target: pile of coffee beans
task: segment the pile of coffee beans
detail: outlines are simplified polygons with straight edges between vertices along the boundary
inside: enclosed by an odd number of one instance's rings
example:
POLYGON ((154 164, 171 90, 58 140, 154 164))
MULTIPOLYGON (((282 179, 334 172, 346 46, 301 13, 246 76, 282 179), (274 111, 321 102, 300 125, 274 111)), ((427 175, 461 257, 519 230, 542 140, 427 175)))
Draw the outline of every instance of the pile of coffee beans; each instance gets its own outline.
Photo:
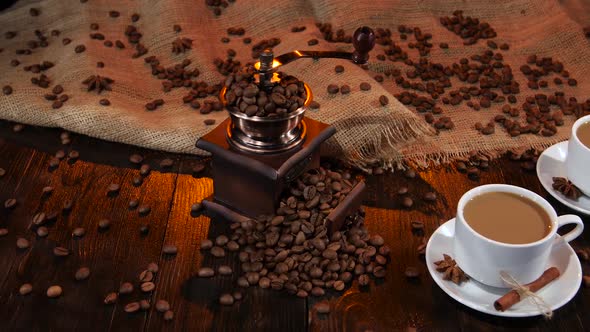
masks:
POLYGON ((260 89, 255 82, 254 76, 255 70, 252 66, 244 67, 239 71, 228 76, 225 83, 228 88, 226 95, 227 105, 232 111, 244 113, 248 116, 267 117, 278 117, 286 115, 298 109, 304 105, 307 95, 304 87, 304 83, 293 76, 289 76, 279 72, 280 82, 276 83, 271 87, 267 89, 260 89))
POLYGON ((477 18, 473 18, 469 16, 464 16, 462 10, 457 10, 449 17, 440 17, 440 23, 452 32, 464 39, 464 45, 471 45, 476 43, 480 39, 484 39, 495 38, 497 35, 494 29, 487 22, 482 22, 477 18))
MULTIPOLYGON (((370 235, 363 224, 364 212, 360 211, 348 217, 344 227, 330 235, 325 224, 325 218, 344 198, 357 183, 349 171, 325 168, 324 167, 303 173, 282 196, 280 205, 275 214, 233 223, 230 227, 232 233, 218 236, 214 241, 206 240, 201 243, 201 249, 208 252, 214 257, 225 257, 227 252, 236 254, 241 263, 241 275, 237 281, 239 287, 257 286, 285 292, 301 297, 324 295, 327 288, 341 291, 356 278, 363 287, 367 285, 371 276, 378 278, 385 277, 390 248, 384 244, 384 239, 378 235, 370 235)), ((214 276, 216 272, 208 267, 202 267, 197 275, 207 278, 214 276)), ((235 302, 232 294, 224 294, 220 299, 221 304, 230 305, 235 302)), ((217 274, 232 274, 231 269, 220 266, 217 274)))

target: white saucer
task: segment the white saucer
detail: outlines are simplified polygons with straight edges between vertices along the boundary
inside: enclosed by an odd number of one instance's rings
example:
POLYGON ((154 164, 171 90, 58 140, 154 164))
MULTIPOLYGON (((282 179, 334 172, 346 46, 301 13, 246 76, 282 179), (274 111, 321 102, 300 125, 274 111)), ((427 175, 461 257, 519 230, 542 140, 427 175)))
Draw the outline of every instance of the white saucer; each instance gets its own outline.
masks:
POLYGON ((567 177, 565 164, 568 148, 568 141, 564 141, 551 146, 544 151, 538 159, 536 169, 538 177, 543 187, 557 200, 570 208, 582 213, 590 215, 590 197, 584 196, 579 197, 577 201, 568 198, 559 192, 552 188, 553 177, 567 177))
MULTIPOLYGON (((434 280, 443 291, 459 302, 475 310, 492 315, 506 317, 527 317, 540 315, 539 309, 531 303, 529 299, 525 299, 504 312, 494 310, 493 302, 509 291, 508 289, 497 288, 484 285, 471 279, 459 285, 447 280, 442 279, 443 274, 436 271, 434 263, 443 259, 443 252, 453 257, 453 241, 455 225, 455 219, 452 219, 439 227, 430 238, 427 245, 425 257, 428 270, 434 280)), ((581 266, 577 256, 571 247, 558 236, 551 252, 547 268, 554 265, 561 273, 560 277, 537 292, 554 311, 569 302, 576 294, 581 284, 582 274, 581 266)))

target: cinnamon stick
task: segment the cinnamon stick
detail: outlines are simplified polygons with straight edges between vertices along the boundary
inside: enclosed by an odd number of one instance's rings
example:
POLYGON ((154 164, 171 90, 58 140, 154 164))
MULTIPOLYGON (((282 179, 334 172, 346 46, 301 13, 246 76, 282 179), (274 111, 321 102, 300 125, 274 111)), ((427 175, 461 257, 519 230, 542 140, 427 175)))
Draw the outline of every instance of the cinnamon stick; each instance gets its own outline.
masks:
MULTIPOLYGON (((560 273, 556 267, 551 267, 545 271, 539 278, 532 282, 523 286, 527 287, 531 292, 536 292, 548 284, 552 281, 559 277, 560 273)), ((504 311, 508 309, 515 304, 521 301, 521 298, 519 294, 516 290, 512 290, 494 302, 494 308, 499 311, 504 311)))

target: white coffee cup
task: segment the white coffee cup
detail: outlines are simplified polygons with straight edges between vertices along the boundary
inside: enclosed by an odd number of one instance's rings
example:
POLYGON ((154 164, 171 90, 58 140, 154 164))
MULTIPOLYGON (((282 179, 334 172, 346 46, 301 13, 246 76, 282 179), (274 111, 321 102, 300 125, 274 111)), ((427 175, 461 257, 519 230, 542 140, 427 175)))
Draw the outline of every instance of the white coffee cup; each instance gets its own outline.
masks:
POLYGON ((573 215, 558 216, 552 206, 544 199, 535 193, 520 187, 503 184, 490 184, 480 186, 470 190, 462 196, 458 204, 455 226, 454 245, 454 258, 459 266, 470 278, 489 286, 506 288, 507 286, 500 277, 501 270, 507 272, 519 282, 525 284, 533 281, 539 277, 547 267, 548 260, 553 244, 558 239, 556 234, 558 228, 567 224, 577 224, 573 230, 562 236, 563 241, 570 242, 582 233, 584 225, 580 217, 573 215), (506 192, 515 194, 529 199, 542 207, 551 218, 551 231, 542 239, 528 244, 511 244, 499 242, 485 237, 474 230, 466 221, 463 212, 466 204, 474 197, 488 192, 506 192))
POLYGON ((590 149, 583 144, 582 143, 577 136, 577 130, 583 123, 590 122, 590 115, 587 115, 578 119, 572 126, 572 133, 568 143, 568 153, 566 159, 566 166, 567 176, 570 181, 583 192, 586 196, 590 196, 590 173, 589 169, 590 161, 590 149))

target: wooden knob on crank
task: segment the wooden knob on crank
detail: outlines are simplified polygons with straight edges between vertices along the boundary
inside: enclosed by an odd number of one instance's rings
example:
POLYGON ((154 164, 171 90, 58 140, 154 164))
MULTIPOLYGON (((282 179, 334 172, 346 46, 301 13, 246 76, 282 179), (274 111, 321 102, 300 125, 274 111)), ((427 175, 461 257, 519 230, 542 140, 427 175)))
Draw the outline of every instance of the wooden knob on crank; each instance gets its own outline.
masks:
POLYGON ((375 42, 375 35, 373 30, 366 26, 364 26, 359 28, 354 32, 352 42, 355 50, 353 53, 352 59, 355 63, 359 64, 363 64, 367 62, 369 58, 369 52, 374 48, 375 42))

